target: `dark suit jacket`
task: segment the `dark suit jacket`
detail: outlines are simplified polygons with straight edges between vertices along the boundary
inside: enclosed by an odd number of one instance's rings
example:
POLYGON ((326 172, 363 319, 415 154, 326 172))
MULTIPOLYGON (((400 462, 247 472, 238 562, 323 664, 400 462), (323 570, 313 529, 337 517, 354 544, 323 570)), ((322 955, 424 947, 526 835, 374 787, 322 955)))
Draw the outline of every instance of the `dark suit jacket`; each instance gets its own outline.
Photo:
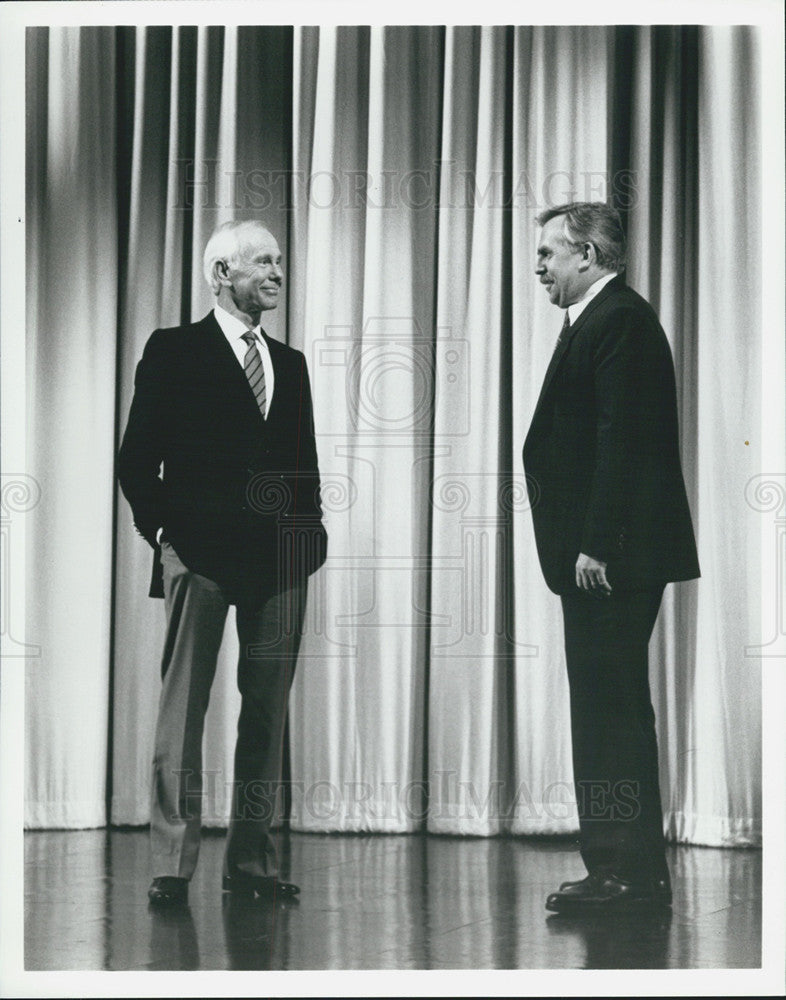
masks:
POLYGON ((327 537, 321 519, 318 469, 308 372, 303 354, 266 336, 275 374, 275 387, 267 420, 263 419, 245 375, 212 312, 199 322, 178 328, 156 330, 149 339, 136 372, 135 391, 118 462, 120 485, 130 504, 137 529, 155 549, 150 596, 163 596, 156 532, 160 526, 186 567, 219 583, 235 602, 258 602, 270 593, 304 579, 324 562, 327 537))
POLYGON ((651 306, 617 275, 591 301, 569 329, 549 368, 523 449, 537 548, 546 583, 558 595, 576 592, 575 563, 580 552, 607 563, 607 577, 613 588, 640 589, 700 576, 694 536, 679 457, 677 408, 673 361, 666 337, 651 306))

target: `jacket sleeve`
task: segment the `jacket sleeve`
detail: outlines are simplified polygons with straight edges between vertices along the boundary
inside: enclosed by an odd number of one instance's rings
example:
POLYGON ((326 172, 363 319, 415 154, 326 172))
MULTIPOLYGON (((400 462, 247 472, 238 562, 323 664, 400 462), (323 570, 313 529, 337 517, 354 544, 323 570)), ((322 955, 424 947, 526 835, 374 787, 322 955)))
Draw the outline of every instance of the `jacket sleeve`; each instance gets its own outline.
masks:
POLYGON ((632 307, 614 311, 603 326, 592 347, 595 409, 595 454, 591 485, 582 534, 581 552, 606 563, 613 551, 619 532, 625 530, 625 520, 630 498, 630 488, 640 441, 640 428, 643 412, 647 407, 645 387, 642 377, 643 354, 642 347, 642 319, 632 307))
POLYGON ((294 505, 295 515, 301 517, 321 519, 322 511, 320 492, 320 478, 316 445, 312 398, 309 377, 305 357, 301 355, 300 359, 297 449, 295 458, 296 470, 296 493, 294 505))
POLYGON ((118 456, 118 476, 121 488, 131 507, 135 526, 139 532, 152 546, 156 545, 156 533, 165 522, 165 504, 163 483, 159 475, 164 455, 165 423, 165 368, 163 358, 163 331, 155 331, 149 340, 136 370, 135 389, 127 425, 118 456))
POLYGON ((295 461, 296 470, 294 490, 293 516, 298 528, 297 534, 298 540, 291 557, 298 568, 294 571, 306 577, 324 565, 327 554, 327 533, 322 522, 322 509, 320 491, 320 478, 316 445, 311 390, 305 357, 300 355, 300 364, 297 439, 295 461))

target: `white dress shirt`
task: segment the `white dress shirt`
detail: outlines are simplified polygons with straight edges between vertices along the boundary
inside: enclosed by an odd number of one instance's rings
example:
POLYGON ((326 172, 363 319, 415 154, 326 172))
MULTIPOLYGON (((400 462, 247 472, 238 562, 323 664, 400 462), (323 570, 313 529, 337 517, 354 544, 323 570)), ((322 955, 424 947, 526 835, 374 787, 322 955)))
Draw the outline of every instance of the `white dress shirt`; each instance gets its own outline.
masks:
MULTIPOLYGON (((250 328, 241 320, 216 304, 214 308, 214 315, 237 359, 240 366, 244 369, 244 360, 249 346, 242 337, 250 328)), ((256 345, 259 352, 263 368, 265 383, 266 404, 265 417, 269 415, 274 389, 275 376, 268 346, 261 333, 261 328, 258 324, 253 330, 256 345)))
POLYGON ((617 272, 612 272, 601 277, 588 288, 581 300, 569 306, 566 312, 569 318, 568 321, 571 324, 575 323, 579 316, 590 302, 601 290, 610 281, 617 276, 617 272))

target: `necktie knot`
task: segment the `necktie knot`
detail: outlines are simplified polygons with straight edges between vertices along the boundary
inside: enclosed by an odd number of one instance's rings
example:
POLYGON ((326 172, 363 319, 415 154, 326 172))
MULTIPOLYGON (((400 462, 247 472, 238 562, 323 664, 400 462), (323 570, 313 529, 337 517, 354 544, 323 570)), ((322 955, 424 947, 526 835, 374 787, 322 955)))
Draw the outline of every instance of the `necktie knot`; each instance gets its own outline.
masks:
POLYGON ((256 336, 253 330, 247 330, 242 336, 242 338, 247 344, 250 347, 254 346, 256 342, 256 336))

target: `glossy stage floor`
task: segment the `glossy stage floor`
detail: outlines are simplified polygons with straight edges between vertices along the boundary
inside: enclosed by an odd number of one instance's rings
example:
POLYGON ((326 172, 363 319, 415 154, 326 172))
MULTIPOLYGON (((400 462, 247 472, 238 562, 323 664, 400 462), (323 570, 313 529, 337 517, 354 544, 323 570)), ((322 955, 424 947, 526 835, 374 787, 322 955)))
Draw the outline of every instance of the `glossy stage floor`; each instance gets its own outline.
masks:
POLYGON ((572 839, 470 838, 426 836, 280 834, 288 875, 303 888, 299 904, 255 903, 220 892, 223 835, 206 833, 187 908, 177 912, 154 912, 145 899, 149 880, 147 831, 136 830, 27 832, 25 839, 25 968, 35 970, 586 969, 696 969, 753 968, 761 965, 761 852, 672 846, 668 852, 675 888, 673 909, 662 913, 586 918, 551 915, 544 909, 545 896, 563 879, 582 876, 582 865, 572 839))

